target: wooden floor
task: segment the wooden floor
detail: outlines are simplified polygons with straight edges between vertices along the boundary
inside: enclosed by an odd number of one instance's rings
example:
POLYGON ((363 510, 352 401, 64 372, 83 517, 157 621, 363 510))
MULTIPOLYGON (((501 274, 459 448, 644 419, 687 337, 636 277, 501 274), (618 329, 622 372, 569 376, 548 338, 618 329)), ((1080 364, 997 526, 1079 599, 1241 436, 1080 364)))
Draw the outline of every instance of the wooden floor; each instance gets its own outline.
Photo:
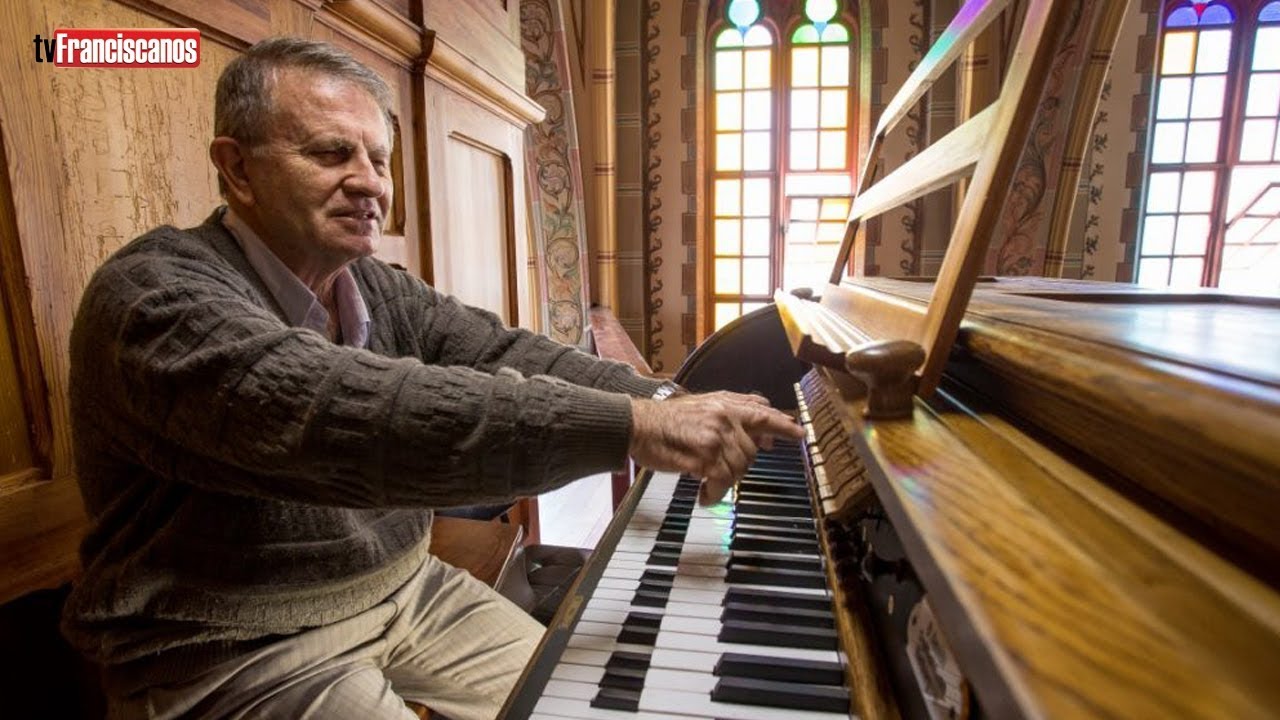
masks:
POLYGON ((602 474, 587 477, 539 497, 540 542, 546 544, 585 548, 594 548, 605 530, 612 516, 610 475, 602 474))

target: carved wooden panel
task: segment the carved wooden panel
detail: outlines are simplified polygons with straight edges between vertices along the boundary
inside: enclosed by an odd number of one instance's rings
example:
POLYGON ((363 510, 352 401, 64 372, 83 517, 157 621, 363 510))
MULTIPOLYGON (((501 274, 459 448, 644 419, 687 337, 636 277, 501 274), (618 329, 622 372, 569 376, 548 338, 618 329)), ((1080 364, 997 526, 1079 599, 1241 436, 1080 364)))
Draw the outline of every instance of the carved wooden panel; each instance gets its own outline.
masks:
MULTIPOLYGON (((107 256, 133 238, 161 224, 198 225, 221 201, 206 150, 212 136, 213 96, 217 75, 239 50, 271 34, 293 34, 336 42, 381 73, 392 86, 398 125, 407 129, 415 124, 413 63, 425 55, 424 32, 392 7, 368 0, 354 0, 317 7, 297 0, 243 0, 235 3, 78 0, 64 3, 0 3, 0 60, 8 70, 0 87, 0 311, 0 558, 0 603, 36 588, 54 586, 72 578, 77 568, 76 550, 85 522, 74 475, 67 390, 69 333, 80 295, 91 274, 107 256), (37 32, 47 37, 58 27, 197 27, 203 36, 200 67, 179 70, 65 69, 34 61, 32 38, 37 32)), ((422 265, 417 239, 423 212, 416 160, 422 153, 398 147, 392 230, 381 254, 414 270, 422 265)), ((415 140, 413 133, 402 133, 401 142, 415 140)))

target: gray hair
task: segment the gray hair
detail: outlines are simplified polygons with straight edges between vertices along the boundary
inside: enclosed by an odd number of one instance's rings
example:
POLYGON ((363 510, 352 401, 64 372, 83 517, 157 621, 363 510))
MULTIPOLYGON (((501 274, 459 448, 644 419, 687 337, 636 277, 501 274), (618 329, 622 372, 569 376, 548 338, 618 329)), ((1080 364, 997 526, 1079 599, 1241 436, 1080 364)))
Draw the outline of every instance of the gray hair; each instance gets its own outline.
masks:
MULTIPOLYGON (((276 37, 259 42, 229 63, 220 75, 216 88, 214 130, 216 136, 230 137, 252 148, 264 142, 273 107, 273 93, 278 71, 292 69, 316 73, 351 82, 366 90, 385 114, 389 138, 393 136, 392 94, 388 85, 377 73, 340 48, 328 43, 292 37, 276 37)), ((219 186, 225 192, 223 181, 219 176, 219 186)))

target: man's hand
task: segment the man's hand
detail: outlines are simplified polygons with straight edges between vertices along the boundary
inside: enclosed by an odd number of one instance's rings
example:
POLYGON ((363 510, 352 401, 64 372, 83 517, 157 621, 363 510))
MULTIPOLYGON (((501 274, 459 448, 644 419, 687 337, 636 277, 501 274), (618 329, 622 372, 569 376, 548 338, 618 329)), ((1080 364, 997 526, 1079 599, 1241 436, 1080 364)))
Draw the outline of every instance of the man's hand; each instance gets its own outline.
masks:
POLYGON ((656 470, 681 472, 703 478, 699 498, 704 505, 718 502, 751 465, 759 448, 770 448, 775 437, 802 438, 804 432, 792 417, 771 407, 764 397, 727 392, 674 397, 661 402, 645 399, 632 399, 633 427, 629 452, 639 465, 656 470))

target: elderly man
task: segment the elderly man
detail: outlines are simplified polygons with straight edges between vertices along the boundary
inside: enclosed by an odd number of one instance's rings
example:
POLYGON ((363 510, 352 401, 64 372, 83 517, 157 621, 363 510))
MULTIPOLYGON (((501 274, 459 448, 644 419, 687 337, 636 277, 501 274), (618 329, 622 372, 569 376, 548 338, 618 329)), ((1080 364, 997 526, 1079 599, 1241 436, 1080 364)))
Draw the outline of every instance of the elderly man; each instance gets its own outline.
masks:
POLYGON ((494 716, 540 637, 541 626, 490 589, 427 553, 433 507, 493 502, 552 489, 578 477, 620 467, 628 453, 644 466, 703 475, 703 502, 716 502, 772 436, 800 436, 796 424, 757 398, 725 393, 655 400, 661 384, 528 332, 506 329, 493 315, 466 306, 374 258, 391 195, 389 90, 377 75, 331 45, 280 38, 260 43, 227 67, 218 84, 211 156, 228 204, 195 229, 157 228, 119 251, 97 272, 85 293, 73 332, 71 385, 77 464, 92 527, 83 545, 84 574, 67 603, 63 630, 82 651, 102 665, 111 714, 118 717, 410 717, 404 699, 426 704, 454 719, 494 716))

